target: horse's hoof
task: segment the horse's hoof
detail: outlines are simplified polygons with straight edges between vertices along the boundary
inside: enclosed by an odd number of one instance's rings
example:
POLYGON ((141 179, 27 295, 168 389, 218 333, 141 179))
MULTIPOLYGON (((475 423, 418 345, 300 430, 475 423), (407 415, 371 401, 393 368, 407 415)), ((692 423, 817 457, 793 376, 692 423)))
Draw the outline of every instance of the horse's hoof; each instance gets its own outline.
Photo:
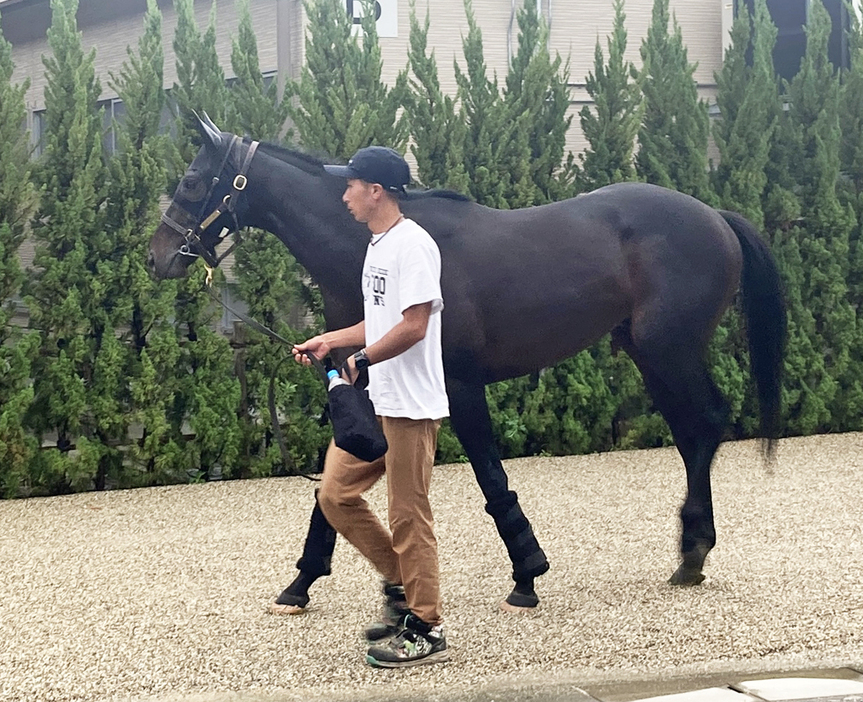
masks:
POLYGON ((705 577, 701 571, 685 568, 682 564, 675 572, 668 581, 670 585, 675 586, 686 587, 699 585, 704 581, 705 577))
POLYGON ((537 605, 527 606, 517 606, 511 604, 506 600, 500 602, 499 606, 501 610, 508 613, 523 614, 537 611, 537 605))
POLYGON ((269 608, 269 613, 277 615, 300 615, 306 613, 306 608, 293 604, 280 604, 273 602, 269 608))
POLYGON ((504 601, 500 603, 500 608, 504 611, 512 613, 526 612, 535 610, 539 603, 539 599, 532 587, 532 584, 522 583, 517 583, 513 590, 504 601))

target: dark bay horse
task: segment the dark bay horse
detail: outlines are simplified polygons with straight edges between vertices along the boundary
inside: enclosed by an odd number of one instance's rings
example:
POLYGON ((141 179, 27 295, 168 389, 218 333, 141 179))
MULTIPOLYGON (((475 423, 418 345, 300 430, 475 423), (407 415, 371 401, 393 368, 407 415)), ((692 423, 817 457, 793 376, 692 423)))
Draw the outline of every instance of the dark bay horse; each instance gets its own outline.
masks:
MULTIPOLYGON (((549 565, 502 467, 494 442, 484 385, 547 367, 579 352, 610 332, 616 345, 630 355, 642 373, 649 394, 669 426, 685 466, 688 492, 681 510, 681 563, 669 581, 683 586, 701 583, 704 560, 716 541, 709 469, 727 424, 728 406, 710 377, 704 356, 711 336, 739 288, 747 325, 751 367, 760 400, 761 432, 769 450, 779 433, 781 372, 787 319, 776 261, 754 227, 740 215, 714 209, 689 196, 649 184, 625 182, 546 206, 499 212, 446 192, 411 193, 400 202, 404 213, 427 229, 438 243, 442 259, 444 365, 454 431, 461 442, 512 563, 515 586, 506 602, 516 606, 536 606, 535 580, 549 565)), ((158 278, 182 277, 197 255, 216 265, 214 250, 223 228, 257 227, 276 234, 322 289, 327 329, 348 326, 362 319, 360 271, 370 235, 365 225, 355 222, 341 201, 345 180, 328 175, 316 158, 277 146, 249 141, 218 130, 208 118, 198 121, 205 143, 187 170, 151 243, 149 266, 158 278)), ((300 567, 304 590, 328 570, 335 535, 316 508, 300 567)))

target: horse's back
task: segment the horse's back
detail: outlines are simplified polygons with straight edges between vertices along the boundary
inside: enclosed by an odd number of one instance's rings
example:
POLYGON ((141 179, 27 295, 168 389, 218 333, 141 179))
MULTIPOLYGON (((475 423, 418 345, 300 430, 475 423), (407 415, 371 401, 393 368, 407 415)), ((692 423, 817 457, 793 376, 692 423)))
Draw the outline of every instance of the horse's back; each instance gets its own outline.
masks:
POLYGON ((592 344, 617 325, 650 306, 688 305, 687 301, 706 296, 705 305, 722 306, 739 279, 739 247, 732 231, 712 208, 684 194, 643 183, 614 184, 558 203, 516 210, 495 210, 467 202, 440 201, 424 203, 408 212, 434 235, 442 252, 446 345, 470 350, 481 359, 490 379, 512 376, 555 363, 592 344))

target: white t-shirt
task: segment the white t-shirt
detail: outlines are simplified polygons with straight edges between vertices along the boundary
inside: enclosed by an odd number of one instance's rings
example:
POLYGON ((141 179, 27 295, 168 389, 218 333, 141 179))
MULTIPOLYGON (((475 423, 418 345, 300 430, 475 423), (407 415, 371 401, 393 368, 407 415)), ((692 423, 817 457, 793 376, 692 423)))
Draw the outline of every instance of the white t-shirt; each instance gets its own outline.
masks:
POLYGON ((443 303, 440 285, 441 263, 439 248, 429 234, 413 220, 404 219, 387 232, 373 237, 365 257, 362 282, 364 301, 365 339, 367 346, 379 340, 401 320, 403 311, 414 305, 431 302, 432 308, 425 337, 400 355, 369 367, 369 394, 379 416, 419 419, 440 419, 449 415, 448 401, 445 389, 441 349, 441 313, 443 303))

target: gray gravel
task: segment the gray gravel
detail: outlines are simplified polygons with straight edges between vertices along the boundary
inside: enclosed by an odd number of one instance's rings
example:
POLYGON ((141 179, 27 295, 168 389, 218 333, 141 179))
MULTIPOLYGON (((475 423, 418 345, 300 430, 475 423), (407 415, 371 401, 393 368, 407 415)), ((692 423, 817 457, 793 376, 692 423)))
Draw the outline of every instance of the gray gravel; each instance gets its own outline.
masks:
MULTIPOLYGON (((422 699, 449 699, 513 684, 540 686, 557 681, 583 683, 720 671, 802 667, 819 664, 863 665, 863 433, 783 440, 776 470, 767 472, 752 441, 723 445, 714 469, 714 496, 719 543, 708 559, 706 583, 695 589, 675 589, 665 583, 677 564, 678 512, 686 486, 681 460, 674 449, 508 461, 509 476, 553 566, 537 585, 543 603, 535 613, 515 616, 497 610, 511 586, 508 561, 467 464, 436 467, 433 488, 451 663, 402 671, 378 671, 365 666, 360 630, 378 611, 378 578, 348 544, 339 540, 332 575, 312 587, 312 606, 304 616, 276 617, 265 607, 293 578, 313 501, 313 485, 296 477, 0 502, 0 700, 121 700, 374 699, 397 693, 422 699)), ((379 484, 369 501, 383 515, 385 491, 379 484)))

